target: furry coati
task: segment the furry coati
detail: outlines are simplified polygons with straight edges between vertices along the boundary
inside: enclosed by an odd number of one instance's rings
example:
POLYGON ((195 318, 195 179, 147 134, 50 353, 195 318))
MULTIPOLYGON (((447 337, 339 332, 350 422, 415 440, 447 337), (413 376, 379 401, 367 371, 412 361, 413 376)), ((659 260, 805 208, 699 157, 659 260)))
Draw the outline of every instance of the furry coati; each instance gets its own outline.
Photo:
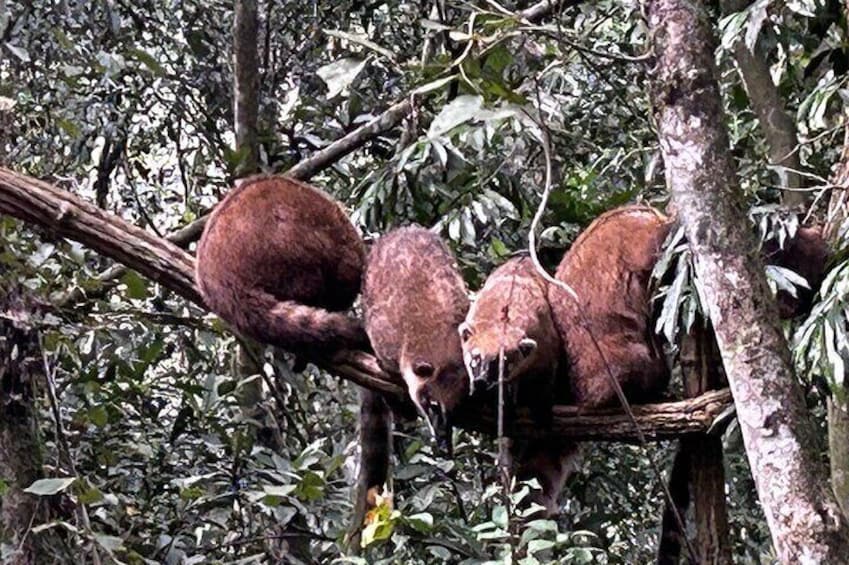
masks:
POLYGON ((365 256, 365 245, 339 204, 321 191, 295 180, 283 177, 258 176, 246 180, 230 192, 212 212, 197 250, 196 281, 208 307, 240 332, 255 339, 290 351, 310 353, 331 349, 364 347, 369 343, 361 322, 338 312, 350 307, 359 292, 365 256))
MULTIPOLYGON (((615 390, 607 374, 608 366, 629 400, 635 402, 656 400, 669 382, 669 371, 661 352, 661 344, 651 325, 649 279, 665 238, 674 222, 650 207, 633 205, 612 210, 600 216, 580 235, 563 258, 556 272, 556 278, 570 285, 579 296, 581 313, 578 304, 562 289, 554 285, 549 286, 549 302, 568 362, 573 401, 578 405, 589 406, 613 405, 618 402, 615 390), (607 367, 599 354, 593 339, 604 353, 607 367)), ((792 269, 806 278, 813 290, 799 289, 799 297, 795 299, 784 291, 778 293, 781 317, 791 317, 809 309, 811 300, 823 277, 829 251, 818 228, 800 228, 781 250, 775 242, 767 242, 762 250, 766 262, 792 269)))
MULTIPOLYGON (((503 416, 508 429, 513 417, 513 405, 529 408, 532 416, 543 425, 550 425, 561 346, 548 303, 546 281, 538 274, 530 257, 516 257, 503 264, 488 277, 459 330, 462 343, 464 360, 470 380, 470 389, 489 402, 498 396, 492 391, 498 380, 499 356, 503 348, 505 358, 504 367, 508 405, 503 416)), ((543 506, 548 517, 555 514, 558 508, 557 500, 577 453, 577 447, 574 443, 551 438, 528 441, 510 440, 511 473, 519 480, 537 479, 543 489, 531 495, 529 502, 535 502, 543 506)))
POLYGON ((761 251, 765 263, 779 266, 792 270, 806 279, 810 288, 797 288, 797 298, 783 290, 779 291, 777 295, 780 316, 784 319, 790 319, 809 312, 815 295, 824 278, 826 268, 832 253, 822 234, 820 227, 800 227, 791 239, 784 242, 783 249, 776 240, 772 239, 765 242, 761 251))
POLYGON ((363 300, 366 330, 381 366, 389 372, 401 375, 414 405, 426 419, 431 430, 443 446, 450 441, 450 413, 468 394, 468 381, 463 366, 462 352, 457 327, 463 320, 469 305, 466 286, 458 270, 453 256, 438 236, 421 227, 412 226, 393 230, 379 239, 370 250, 364 277, 363 300))
POLYGON ((509 390, 509 397, 523 405, 538 407, 534 412, 541 418, 549 417, 554 398, 553 390, 561 350, 560 339, 555 328, 547 298, 547 282, 537 273, 530 257, 516 257, 503 264, 488 277, 459 329, 463 350, 463 358, 470 380, 470 390, 473 394, 476 389, 493 389, 498 382, 499 351, 503 348, 505 359, 505 380, 509 390))
POLYGON ((618 397, 608 375, 604 360, 599 354, 593 339, 604 353, 607 364, 630 401, 640 402, 655 397, 668 385, 669 373, 658 339, 650 324, 650 304, 649 279, 672 223, 664 216, 647 206, 628 206, 610 211, 600 216, 578 237, 562 260, 556 272, 556 278, 568 284, 577 294, 581 306, 560 287, 550 284, 548 295, 553 316, 568 360, 571 389, 574 403, 583 406, 612 405, 618 397), (584 328, 585 322, 592 334, 584 328))

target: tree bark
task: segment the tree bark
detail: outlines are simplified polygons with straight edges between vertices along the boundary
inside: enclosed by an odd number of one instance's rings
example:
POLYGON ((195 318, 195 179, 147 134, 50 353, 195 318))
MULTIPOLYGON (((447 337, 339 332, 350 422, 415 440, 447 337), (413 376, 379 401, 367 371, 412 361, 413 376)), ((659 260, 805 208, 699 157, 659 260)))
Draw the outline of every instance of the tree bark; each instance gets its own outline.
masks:
POLYGON ((258 170, 258 150, 259 66, 257 47, 259 22, 257 4, 256 0, 235 0, 233 32, 234 104, 234 124, 236 143, 236 153, 240 158, 235 172, 237 178, 252 174, 258 170))
POLYGON ((29 531, 38 509, 38 497, 24 493, 23 489, 42 476, 41 448, 37 430, 36 411, 34 406, 33 381, 40 373, 41 361, 36 334, 31 325, 32 308, 20 294, 0 285, 0 477, 5 483, 5 491, 0 498, 0 542, 20 549, 10 558, 12 563, 25 564, 42 562, 48 555, 39 556, 40 550, 35 538, 29 531))
MULTIPOLYGON (((845 515, 849 516, 849 393, 844 376, 844 382, 840 390, 832 392, 827 405, 828 415, 829 453, 832 488, 845 515)), ((845 129, 843 149, 833 177, 834 186, 830 197, 826 233, 830 239, 836 239, 839 227, 849 215, 847 208, 847 194, 849 194, 849 115, 844 112, 847 123, 845 129)), ((849 18, 849 2, 847 2, 846 13, 849 18)))
POLYGON ((668 184, 676 210, 684 226, 694 258, 696 274, 703 293, 734 399, 749 461, 779 559, 785 563, 840 563, 849 555, 849 530, 826 479, 826 472, 816 452, 817 438, 792 368, 789 349, 780 327, 776 303, 769 292, 753 232, 748 231, 743 196, 738 186, 729 151, 713 57, 714 42, 702 2, 686 0, 652 0, 648 3, 649 25, 657 63, 652 75, 652 96, 668 184))
MULTIPOLYGON (((771 165, 783 167, 777 171, 778 186, 785 189, 782 193, 782 202, 787 205, 803 207, 809 202, 811 193, 792 189, 805 188, 804 177, 795 171, 801 170, 801 162, 796 124, 792 117, 785 111, 784 104, 777 87, 773 82, 768 65, 756 45, 754 52, 750 50, 741 36, 733 45, 734 56, 738 70, 748 95, 751 106, 757 117, 758 123, 767 145, 769 161, 771 165)), ((748 0, 727 0, 721 3, 724 13, 734 13, 742 10, 751 2, 748 0)))
MULTIPOLYGON (((194 284, 194 259, 183 250, 81 200, 74 195, 44 182, 0 167, 0 211, 51 230, 58 235, 84 243, 97 252, 124 263, 199 306, 204 307, 194 284)), ((682 434, 705 432, 731 401, 727 390, 708 393, 692 400, 634 407, 638 422, 645 433, 652 440, 670 439, 682 434)), ((554 434, 577 440, 637 442, 630 420, 619 410, 589 410, 559 405, 554 411, 554 434)), ((343 351, 328 359, 310 359, 317 365, 340 377, 366 388, 388 394, 403 403, 409 398, 399 378, 382 371, 373 355, 357 351, 343 351)), ((492 434, 495 430, 495 414, 473 406, 464 408, 458 415, 458 425, 492 434)), ((540 431, 527 414, 522 414, 517 425, 518 437, 538 437, 540 431)))
MULTIPOLYGON (((693 503, 696 538, 694 544, 699 563, 721 565, 732 563, 726 499, 722 440, 717 436, 707 436, 681 439, 682 448, 689 455, 690 490, 693 503)), ((698 397, 708 391, 728 386, 720 368, 721 361, 712 332, 697 328, 682 346, 682 370, 684 374, 684 395, 688 398, 698 397)))

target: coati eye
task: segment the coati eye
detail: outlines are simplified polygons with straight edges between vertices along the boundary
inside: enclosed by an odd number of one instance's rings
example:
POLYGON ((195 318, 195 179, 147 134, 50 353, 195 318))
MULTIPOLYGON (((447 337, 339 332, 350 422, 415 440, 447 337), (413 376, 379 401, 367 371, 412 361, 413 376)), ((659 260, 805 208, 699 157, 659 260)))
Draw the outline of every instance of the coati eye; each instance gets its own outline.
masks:
POLYGON ((523 338, 519 343, 519 351, 523 357, 527 357, 537 348, 537 343, 534 339, 530 338, 523 338))
POLYGON ((460 334, 462 342, 466 342, 471 338, 472 332, 470 326, 465 322, 464 322, 459 326, 458 330, 460 334))
POLYGON ((414 364, 413 369, 414 374, 419 377, 424 378, 428 378, 432 376, 434 372, 434 367, 430 363, 421 361, 414 364))

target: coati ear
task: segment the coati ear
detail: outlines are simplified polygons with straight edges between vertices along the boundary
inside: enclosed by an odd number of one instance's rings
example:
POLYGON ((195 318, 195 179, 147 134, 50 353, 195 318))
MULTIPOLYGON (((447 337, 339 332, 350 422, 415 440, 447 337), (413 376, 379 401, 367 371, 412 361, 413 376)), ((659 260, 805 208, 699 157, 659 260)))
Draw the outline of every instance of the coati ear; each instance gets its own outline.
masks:
POLYGON ((527 357, 537 348, 537 343, 534 339, 530 338, 523 338, 519 343, 519 351, 523 357, 527 357))
POLYGON ((417 361, 413 366, 413 373, 417 376, 423 378, 428 378, 432 376, 434 372, 434 367, 429 363, 425 361, 417 361))
POLYGON ((471 337, 472 333, 471 326, 465 321, 460 324, 458 328, 459 333, 462 341, 465 342, 471 337))

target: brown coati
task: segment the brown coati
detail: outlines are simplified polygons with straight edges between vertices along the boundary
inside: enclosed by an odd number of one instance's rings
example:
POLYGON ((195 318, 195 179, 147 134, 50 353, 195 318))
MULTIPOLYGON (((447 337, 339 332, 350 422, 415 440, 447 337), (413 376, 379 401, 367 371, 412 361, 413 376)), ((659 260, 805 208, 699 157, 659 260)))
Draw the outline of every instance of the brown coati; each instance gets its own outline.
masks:
MULTIPOLYGON (((577 293, 583 314, 579 312, 577 302, 562 289, 554 285, 549 285, 549 302, 568 362, 573 401, 578 405, 597 406, 618 404, 617 396, 593 338, 604 353, 608 366, 631 402, 656 400, 669 382, 669 371, 661 351, 661 343, 651 324, 649 279, 666 237, 674 222, 650 207, 633 205, 612 210, 600 216, 580 235, 563 258, 556 272, 556 278, 570 285, 577 293)), ((784 291, 778 293, 780 315, 786 318, 807 310, 815 292, 823 278, 829 250, 818 228, 800 228, 781 250, 775 242, 767 242, 762 251, 766 262, 792 269, 806 278, 813 290, 799 289, 799 298, 794 298, 784 291)))
POLYGON ((252 338, 290 351, 310 353, 335 349, 365 347, 369 343, 361 322, 338 312, 350 308, 359 291, 366 250, 361 238, 338 203, 317 189, 295 180, 284 177, 257 176, 246 180, 230 192, 212 212, 197 250, 196 281, 207 306, 238 331, 252 338))
MULTIPOLYGON (((484 390, 484 401, 489 402, 498 397, 493 391, 498 382, 499 356, 503 348, 506 398, 504 414, 507 436, 511 435, 510 424, 515 416, 513 406, 528 407, 532 417, 543 426, 550 425, 553 405, 557 396, 555 390, 561 346, 548 303, 546 281, 539 275, 530 257, 515 257, 499 267, 488 277, 459 329, 462 343, 464 360, 470 380, 470 388, 480 396, 484 390)), ((531 494, 528 501, 539 503, 550 517, 559 509, 557 501, 577 454, 577 447, 574 443, 551 438, 528 441, 512 439, 510 443, 511 472, 519 480, 537 479, 543 490, 531 494)))
POLYGON ((627 206, 610 211, 600 216, 579 236, 565 255, 556 272, 556 278, 568 284, 577 294, 580 305, 562 288, 551 283, 548 295, 553 317, 566 353, 573 403, 583 406, 600 406, 613 404, 618 398, 607 373, 605 362, 619 383, 629 400, 636 402, 652 399, 665 389, 669 379, 669 370, 662 353, 659 340, 650 324, 650 302, 649 279, 665 239, 672 224, 664 215, 647 206, 627 206), (600 356, 593 339, 604 354, 605 360, 600 356))
POLYGON ((364 278, 363 301, 366 330, 381 366, 390 373, 400 374, 417 409, 425 417, 432 432, 443 447, 450 442, 450 412, 468 395, 468 381, 463 366, 462 352, 457 328, 463 320, 469 305, 466 286, 458 270, 455 259, 438 236, 419 226, 398 228, 382 237, 373 245, 369 254, 364 278))
POLYGON ((498 383, 499 352, 503 348, 508 401, 530 407, 533 416, 542 424, 550 422, 551 410, 554 400, 554 386, 561 350, 560 339, 555 328, 547 298, 547 283, 537 272, 530 257, 516 257, 508 261, 494 271, 486 280, 459 329, 462 343, 464 361, 470 380, 470 390, 473 394, 476 389, 493 390, 498 383))
POLYGON ((805 278, 811 288, 797 287, 795 298, 783 290, 779 291, 777 298, 780 316, 784 319, 790 319, 810 312, 814 297, 824 278, 827 265, 832 255, 832 251, 825 240, 820 227, 799 227, 793 237, 785 241, 783 249, 774 238, 765 242, 761 251, 765 263, 790 269, 805 278))

